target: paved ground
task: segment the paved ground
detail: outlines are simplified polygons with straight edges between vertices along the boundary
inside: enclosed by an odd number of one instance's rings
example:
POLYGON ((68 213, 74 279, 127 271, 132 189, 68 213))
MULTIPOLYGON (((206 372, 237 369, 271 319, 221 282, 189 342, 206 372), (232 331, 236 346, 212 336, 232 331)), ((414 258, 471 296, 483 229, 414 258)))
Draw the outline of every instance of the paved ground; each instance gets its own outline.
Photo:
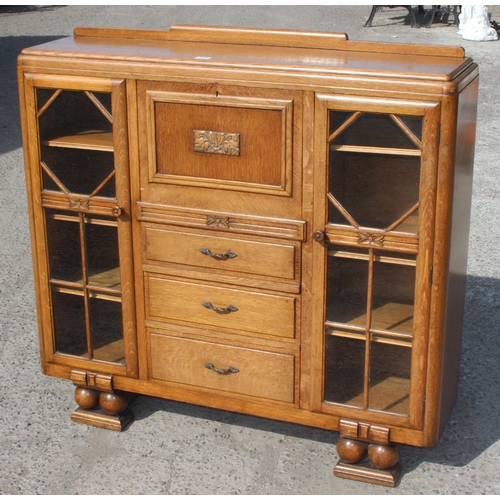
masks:
MULTIPOLYGON (((500 446, 500 252, 500 211, 498 150, 500 95, 500 42, 468 42, 461 39, 453 26, 437 24, 428 29, 410 29, 405 9, 386 10, 376 16, 373 28, 362 28, 371 8, 364 6, 265 7, 259 6, 156 6, 134 7, 106 6, 69 6, 36 8, 0 8, 0 324, 0 494, 364 494, 499 494, 500 446), (133 405, 137 421, 125 432, 120 434, 72 423, 69 418, 74 406, 72 383, 40 375, 33 284, 16 87, 15 58, 22 48, 72 33, 73 26, 94 26, 162 29, 176 23, 248 26, 347 32, 351 39, 460 45, 480 64, 481 79, 464 338, 459 400, 440 443, 433 449, 402 448, 402 462, 406 473, 395 490, 333 478, 332 469, 337 460, 334 433, 141 396, 133 405)), ((494 19, 500 22, 500 6, 490 7, 494 19)))

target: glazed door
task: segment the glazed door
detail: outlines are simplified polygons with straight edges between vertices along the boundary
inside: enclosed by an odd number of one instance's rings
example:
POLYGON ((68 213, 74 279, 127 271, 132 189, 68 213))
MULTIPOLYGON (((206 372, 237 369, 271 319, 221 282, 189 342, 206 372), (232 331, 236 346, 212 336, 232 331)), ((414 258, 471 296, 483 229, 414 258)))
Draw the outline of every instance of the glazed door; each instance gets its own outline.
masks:
POLYGON ((30 178, 35 218, 36 258, 38 271, 36 278, 42 332, 42 351, 45 362, 108 373, 136 376, 135 321, 133 290, 126 115, 125 82, 117 81, 65 77, 61 79, 36 75, 25 80, 28 113, 26 118, 30 144, 30 178))
POLYGON ((439 118, 439 104, 317 95, 316 105, 315 142, 314 249, 313 290, 317 291, 314 300, 316 318, 314 328, 316 366, 324 367, 314 380, 314 406, 317 411, 357 419, 418 429, 422 428, 431 280, 439 118))

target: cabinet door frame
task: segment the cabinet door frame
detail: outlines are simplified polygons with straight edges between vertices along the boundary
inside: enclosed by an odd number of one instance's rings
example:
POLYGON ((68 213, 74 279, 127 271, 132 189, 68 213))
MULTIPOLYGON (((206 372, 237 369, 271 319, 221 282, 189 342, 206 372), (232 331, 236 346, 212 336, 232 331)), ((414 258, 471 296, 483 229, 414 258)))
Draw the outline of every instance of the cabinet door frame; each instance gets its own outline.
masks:
POLYGON ((23 81, 25 105, 23 110, 28 153, 26 164, 26 172, 29 189, 28 193, 32 228, 32 246, 35 274, 34 278, 39 320, 42 367, 48 364, 53 364, 136 378, 138 377, 133 267, 130 188, 128 147, 127 110, 125 80, 39 74, 23 74, 23 81), (53 208, 60 210, 69 210, 63 203, 63 197, 55 195, 50 207, 44 202, 42 175, 40 166, 41 156, 41 147, 38 124, 36 88, 73 91, 107 92, 111 94, 113 117, 113 146, 116 183, 116 199, 111 203, 97 201, 94 207, 100 215, 112 215, 115 207, 121 212, 116 218, 117 222, 121 288, 122 317, 125 366, 106 361, 86 359, 70 355, 56 353, 54 329, 49 278, 50 274, 48 255, 47 232, 43 208, 53 208))
MULTIPOLYGON (((438 160, 439 133, 441 105, 437 102, 411 101, 355 96, 317 94, 315 100, 314 185, 314 201, 313 232, 317 230, 324 231, 328 218, 327 187, 328 143, 328 110, 418 116, 422 116, 422 142, 419 199, 419 235, 412 238, 397 237, 391 242, 393 251, 397 251, 399 245, 408 250, 414 247, 413 253, 418 255, 416 271, 414 335, 412 345, 409 416, 374 410, 365 410, 338 404, 323 402, 324 380, 324 331, 326 292, 327 246, 324 242, 314 242, 312 246, 313 263, 311 289, 316 291, 313 296, 311 305, 315 311, 311 328, 312 335, 311 366, 316 367, 311 374, 312 386, 310 408, 315 411, 337 416, 422 430, 424 414, 428 340, 431 298, 431 283, 438 160)), ((356 228, 345 231, 356 236, 356 228)), ((351 244, 356 245, 355 238, 350 238, 351 244)))

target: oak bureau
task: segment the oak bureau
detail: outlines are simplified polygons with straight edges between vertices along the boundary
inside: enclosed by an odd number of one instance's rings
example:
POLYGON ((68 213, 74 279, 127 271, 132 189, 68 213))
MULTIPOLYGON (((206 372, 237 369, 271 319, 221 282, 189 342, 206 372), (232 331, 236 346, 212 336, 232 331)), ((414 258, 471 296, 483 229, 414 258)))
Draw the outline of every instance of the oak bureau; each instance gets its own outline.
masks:
POLYGON ((394 486, 400 472, 397 442, 424 448, 438 443, 457 396, 466 267, 478 83, 478 69, 461 48, 349 41, 345 34, 199 26, 172 26, 169 31, 76 28, 73 36, 23 50, 18 65, 23 134, 42 366, 44 374, 71 380, 76 385, 74 421, 121 431, 134 419, 128 406, 132 395, 148 395, 338 431, 336 476, 394 486))

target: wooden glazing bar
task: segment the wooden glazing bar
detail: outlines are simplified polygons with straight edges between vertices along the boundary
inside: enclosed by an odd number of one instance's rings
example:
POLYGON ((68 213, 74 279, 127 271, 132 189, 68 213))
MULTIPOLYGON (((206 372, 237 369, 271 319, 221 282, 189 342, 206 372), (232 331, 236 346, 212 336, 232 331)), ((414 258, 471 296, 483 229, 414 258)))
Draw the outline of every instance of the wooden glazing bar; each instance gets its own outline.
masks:
POLYGON ((85 322, 87 341, 87 347, 89 356, 89 360, 93 358, 91 335, 90 321, 89 302, 88 292, 86 288, 86 284, 88 283, 87 266, 87 262, 86 255, 87 255, 84 224, 84 215, 81 213, 78 214, 80 226, 80 238, 82 265, 83 294, 84 300, 85 322))
POLYGON ((121 293, 114 295, 110 294, 110 290, 105 289, 105 293, 100 292, 89 289, 85 292, 82 287, 78 288, 74 288, 70 286, 72 284, 64 283, 64 286, 54 285, 52 290, 62 293, 70 295, 81 296, 83 297, 86 292, 89 298, 93 298, 115 302, 122 302, 121 293))
POLYGON ((62 91, 62 89, 57 89, 54 93, 44 105, 38 110, 37 114, 37 118, 39 118, 50 106, 60 94, 62 91))
MULTIPOLYGON (((107 271, 94 274, 88 276, 89 283, 86 285, 89 290, 117 295, 121 294, 120 284, 120 268, 116 267, 107 271)), ((84 283, 82 280, 72 281, 57 279, 49 279, 50 283, 55 285, 67 287, 83 289, 84 283)))
POLYGON ((48 167, 45 163, 46 162, 40 161, 40 165, 43 170, 53 181, 65 194, 70 194, 70 192, 51 170, 48 167))
POLYGON ((377 147, 363 146, 339 145, 330 145, 330 149, 333 151, 344 152, 356 153, 377 154, 393 155, 402 156, 421 156, 421 151, 416 149, 390 148, 377 147))
MULTIPOLYGON (((325 326, 328 330, 328 335, 339 337, 348 337, 352 334, 361 335, 365 338, 366 332, 366 328, 354 325, 325 321, 325 326)), ((387 338, 404 340, 408 341, 412 339, 413 335, 409 333, 397 332, 380 329, 370 328, 370 332, 374 335, 387 337, 387 338)))
POLYGON ((91 92, 85 90, 84 92, 87 96, 101 112, 106 119, 112 124, 113 122, 113 118, 111 114, 108 111, 100 102, 91 92))
MULTIPOLYGON (((85 224, 95 224, 105 226, 110 226, 115 227, 117 226, 117 222, 113 220, 98 219, 90 217, 85 217, 85 224)), ((68 221, 73 222, 79 222, 78 214, 74 216, 62 214, 47 214, 47 218, 54 220, 68 221)))
POLYGON ((328 198, 334 205, 351 224, 354 228, 359 228, 359 226, 356 222, 352 217, 345 209, 335 198, 332 194, 328 192, 327 195, 328 198))
POLYGON ((392 114, 390 114, 390 116, 414 143, 421 151, 422 147, 422 142, 418 138, 401 119, 401 118, 396 115, 392 114))
POLYGON ((87 285, 86 287, 89 292, 93 292, 101 294, 108 294, 114 296, 120 296, 122 292, 121 291, 116 289, 99 286, 91 285, 87 285))
POLYGON ((368 283, 367 298, 366 330, 367 332, 365 342, 365 354, 364 377, 364 399, 363 404, 365 410, 369 408, 369 393, 370 371, 371 336, 370 332, 372 312, 373 302, 373 277, 374 263, 373 259, 374 255, 374 250, 370 248, 369 255, 368 283))
POLYGON ((420 204, 418 201, 414 206, 390 226, 385 230, 387 231, 391 231, 393 230, 409 217, 417 210, 418 210, 420 204))
MULTIPOLYGON (((346 330, 346 329, 354 331, 363 333, 364 336, 366 333, 366 328, 361 326, 354 325, 335 322, 330 321, 326 321, 325 323, 325 327, 331 329, 337 329, 346 330)), ((339 335, 334 335, 337 336, 342 336, 339 331, 339 335)))
POLYGON ((411 348, 412 346, 412 340, 391 339, 383 337, 373 336, 372 337, 372 342, 375 343, 390 345, 402 347, 411 348))
MULTIPOLYGON (((344 122, 339 128, 330 135, 327 141, 329 143, 331 142, 337 137, 353 123, 360 115, 361 117, 362 112, 356 112, 344 122)), ((335 111, 334 110, 330 110, 330 113, 335 111)))
POLYGON ((89 196, 89 198, 95 196, 104 186, 111 178, 115 176, 115 170, 113 170, 97 187, 89 196))
MULTIPOLYGON (((43 190, 42 195, 42 204, 43 208, 58 210, 66 212, 72 212, 77 213, 82 212, 93 215, 100 215, 108 217, 116 217, 115 210, 118 209, 116 200, 109 198, 95 197, 91 198, 86 195, 79 196, 71 193, 67 194, 54 191, 43 190)), ((99 219, 93 219, 91 223, 96 223, 102 225, 116 225, 116 221, 107 221, 99 219)))
MULTIPOLYGON (((414 267, 416 266, 416 260, 410 259, 405 259, 397 257, 384 256, 378 255, 374 255, 374 261, 377 262, 386 263, 402 265, 414 267)), ((327 255, 341 258, 345 258, 357 260, 362 260, 366 261, 370 259, 369 254, 363 254, 359 253, 340 250, 329 250, 327 255)))

